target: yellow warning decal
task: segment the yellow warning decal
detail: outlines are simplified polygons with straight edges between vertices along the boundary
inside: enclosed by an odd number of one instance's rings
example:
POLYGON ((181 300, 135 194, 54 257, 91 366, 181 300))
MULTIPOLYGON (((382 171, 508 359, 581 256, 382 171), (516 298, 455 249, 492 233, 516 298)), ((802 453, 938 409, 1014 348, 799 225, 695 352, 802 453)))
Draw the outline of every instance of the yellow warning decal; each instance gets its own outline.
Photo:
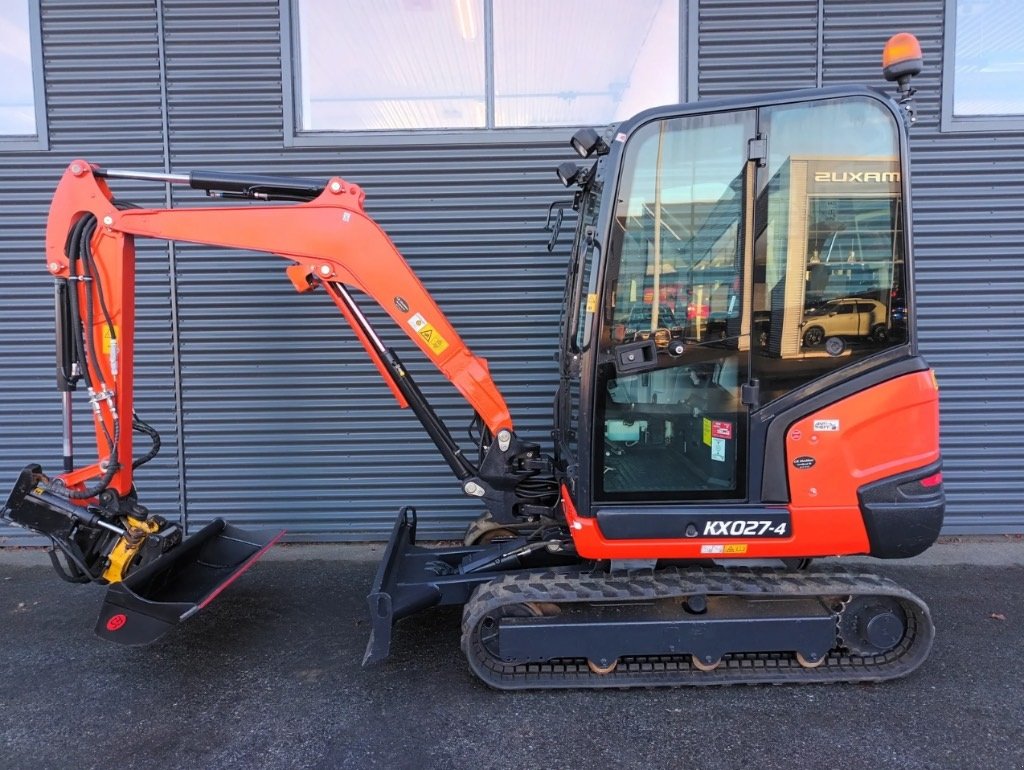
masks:
POLYGON ((586 313, 595 313, 597 310, 597 293, 590 293, 587 295, 586 308, 586 313))
MULTIPOLYGON (((108 355, 111 351, 111 344, 112 340, 111 329, 108 324, 104 323, 101 328, 101 345, 102 353, 108 355)), ((114 336, 120 336, 117 328, 115 325, 114 330, 114 336)))
POLYGON ((443 353, 449 346, 448 342, 435 330, 428 325, 419 331, 421 338, 423 338, 433 353, 438 354, 443 353))
POLYGON ((724 553, 729 554, 745 554, 748 548, 747 544, 726 544, 724 547, 724 553))
POLYGON ((430 324, 426 320, 421 314, 416 313, 409 319, 408 323, 420 337, 430 351, 435 355, 439 355, 445 351, 450 345, 437 330, 430 324))
POLYGON ((703 418, 703 443, 708 446, 712 446, 712 421, 707 418, 703 418))

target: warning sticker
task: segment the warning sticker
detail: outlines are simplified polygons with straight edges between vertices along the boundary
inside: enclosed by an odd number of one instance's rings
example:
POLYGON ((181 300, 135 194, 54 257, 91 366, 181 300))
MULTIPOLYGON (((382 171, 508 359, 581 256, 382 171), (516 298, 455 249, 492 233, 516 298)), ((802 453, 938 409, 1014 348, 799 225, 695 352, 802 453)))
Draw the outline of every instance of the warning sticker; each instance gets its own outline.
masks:
POLYGON ((725 440, 721 438, 713 438, 711 442, 711 459, 720 462, 725 462, 725 449, 726 447, 725 440))
POLYGON ((835 432, 840 430, 840 421, 837 419, 825 419, 823 420, 815 420, 813 424, 813 430, 817 432, 835 432))
POLYGON ((450 345, 435 328, 433 328, 419 312, 409 318, 408 323, 413 328, 429 349, 434 355, 438 355, 444 352, 450 345))
POLYGON ((707 418, 703 418, 703 443, 706 445, 711 446, 712 442, 712 421, 707 418))
POLYGON ((587 295, 586 308, 586 313, 595 313, 597 310, 597 293, 590 293, 587 295))
POLYGON ((745 554, 748 548, 748 544, 711 544, 711 545, 701 545, 701 554, 745 554))
POLYGON ((733 439, 733 423, 726 421, 712 421, 712 436, 724 439, 733 439))
MULTIPOLYGON (((104 324, 101 329, 101 346, 102 354, 110 355, 112 338, 110 325, 104 324)), ((119 336, 118 330, 115 325, 114 330, 114 335, 119 336)))

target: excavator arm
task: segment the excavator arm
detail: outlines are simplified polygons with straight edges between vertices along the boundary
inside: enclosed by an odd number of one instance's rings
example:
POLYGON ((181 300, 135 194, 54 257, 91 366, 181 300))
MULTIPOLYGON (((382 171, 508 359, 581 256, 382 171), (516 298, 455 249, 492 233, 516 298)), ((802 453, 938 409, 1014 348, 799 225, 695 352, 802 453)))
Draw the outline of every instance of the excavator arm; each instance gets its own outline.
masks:
MULTIPOLYGON (((84 307, 92 299, 94 309, 100 306, 100 290, 111 320, 94 311, 92 337, 105 354, 90 363, 90 375, 101 395, 112 393, 117 415, 132 414, 132 327, 134 319, 134 238, 140 237, 205 244, 277 254, 293 263, 286 272, 301 292, 323 285, 349 321, 402 407, 409 403, 386 360, 386 351, 375 335, 366 333, 366 325, 345 287, 353 287, 372 297, 460 392, 493 435, 512 430, 512 422, 503 397, 490 376, 486 360, 473 355, 383 230, 365 213, 363 189, 338 178, 331 179, 315 199, 299 204, 182 209, 119 209, 103 176, 105 172, 79 159, 68 167, 55 193, 48 222, 46 244, 47 267, 54 278, 78 281, 79 302, 84 307), (82 275, 72 272, 74 256, 67 254, 69 232, 88 214, 98 220, 91 232, 93 261, 100 280, 81 281, 82 275)), ((111 485, 124 495, 131 485, 131 447, 129 431, 119 445, 118 470, 111 485)), ((104 409, 97 432, 104 456, 104 433, 114 434, 114 410, 104 409)), ((67 480, 73 486, 97 470, 86 467, 67 480)), ((243 263, 224 283, 244 280, 246 269, 243 263)))
MULTIPOLYGON (((471 352, 383 230, 366 214, 362 189, 337 177, 325 182, 219 173, 168 175, 102 169, 77 159, 66 170, 53 197, 46 230, 46 265, 56 282, 58 388, 64 396, 64 473, 51 478, 36 464, 23 471, 0 516, 52 538, 54 567, 69 581, 112 583, 97 632, 128 643, 147 643, 206 604, 279 538, 244 532, 219 519, 183 543, 181 525, 153 514, 138 503, 132 473, 159 449, 159 436, 135 414, 133 400, 135 285, 135 240, 141 237, 271 253, 288 260, 287 275, 300 293, 323 288, 346 319, 401 406, 412 408, 467 495, 480 499, 496 522, 508 522, 550 515, 558 500, 549 458, 516 436, 505 401, 491 378, 486 361, 471 352), (472 406, 480 431, 479 458, 469 459, 432 408, 395 351, 382 341, 349 290, 357 289, 375 300, 472 406), (263 200, 268 204, 146 210, 116 200, 107 182, 118 177, 185 184, 214 196, 263 200), (87 389, 97 441, 97 462, 77 467, 72 442, 72 391, 87 389), (135 457, 133 431, 150 435, 155 445, 144 457, 135 457), (131 633, 123 632, 130 616, 131 633)), ((223 279, 226 287, 245 281, 247 269, 243 261, 223 279)))

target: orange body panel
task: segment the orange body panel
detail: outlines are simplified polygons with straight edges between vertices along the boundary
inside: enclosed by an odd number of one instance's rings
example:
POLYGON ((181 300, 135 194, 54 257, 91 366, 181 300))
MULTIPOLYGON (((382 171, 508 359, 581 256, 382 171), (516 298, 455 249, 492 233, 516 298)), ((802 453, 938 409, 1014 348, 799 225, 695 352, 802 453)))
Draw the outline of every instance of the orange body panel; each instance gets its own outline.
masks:
POLYGON ((931 372, 918 372, 893 379, 852 396, 796 422, 787 432, 786 449, 792 508, 811 511, 857 504, 857 489, 867 483, 927 465, 939 459, 938 395, 931 372), (799 469, 792 464, 799 457, 811 457, 815 462, 811 468, 799 469))
MULTIPOLYGON (((786 538, 694 538, 611 540, 604 537, 595 518, 579 516, 566 487, 562 487, 563 507, 579 554, 589 559, 710 559, 705 546, 745 546, 731 553, 714 553, 714 559, 839 556, 868 553, 869 545, 856 490, 867 483, 931 464, 939 459, 938 393, 931 371, 905 375, 869 388, 810 415, 789 426, 786 437, 786 457, 791 500, 787 507, 791 515, 792 535, 786 538), (793 460, 810 457, 815 461, 809 468, 797 468, 793 460)), ((699 506, 680 506, 680 522, 685 522, 686 509, 700 510, 699 506)))
MULTIPOLYGON (((85 212, 95 214, 99 223, 92 245, 108 305, 118 331, 117 373, 104 357, 97 380, 113 388, 123 428, 119 447, 120 469, 110 486, 123 494, 131 487, 131 421, 134 318, 134 236, 139 236, 272 253, 294 262, 287 276, 300 288, 297 267, 307 272, 312 283, 339 282, 358 289, 373 298, 467 400, 493 433, 513 427, 505 401, 491 378, 486 360, 473 355, 382 229, 365 212, 363 190, 338 178, 332 179, 319 197, 309 203, 185 209, 116 209, 108 186, 93 174, 93 166, 78 159, 68 167, 54 195, 47 224, 46 253, 48 271, 55 277, 68 278, 69 266, 65 248, 69 229, 85 212)), ((74 471, 64 478, 74 486, 102 474, 98 464, 74 471)), ((224 276, 226 285, 245 278, 246 266, 241 260, 237 270, 224 276)), ((97 319, 92 335, 99 349, 106 324, 97 319)), ((100 457, 107 456, 105 440, 98 437, 100 457)), ((387 383, 404 407, 404 400, 386 376, 387 383)), ((102 418, 110 431, 112 420, 107 413, 102 418)), ((381 368, 377 355, 370 357, 381 368)))

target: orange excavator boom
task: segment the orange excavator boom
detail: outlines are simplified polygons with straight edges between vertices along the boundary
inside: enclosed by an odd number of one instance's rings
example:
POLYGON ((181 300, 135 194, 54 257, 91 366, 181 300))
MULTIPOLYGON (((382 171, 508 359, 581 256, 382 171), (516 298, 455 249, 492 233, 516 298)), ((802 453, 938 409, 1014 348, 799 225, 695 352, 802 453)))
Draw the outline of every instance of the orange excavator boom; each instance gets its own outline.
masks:
MULTIPOLYGON (((297 289, 304 292, 323 285, 349 323, 401 406, 408 407, 408 398, 402 391, 403 368, 397 376, 386 360, 387 350, 360 313, 347 287, 357 289, 373 298, 466 399, 492 435, 514 429, 506 404, 490 374, 486 360, 472 353, 383 230, 365 213, 363 189, 336 177, 328 181, 311 201, 281 205, 251 205, 177 209, 120 208, 105 181, 107 173, 128 175, 135 172, 107 172, 79 159, 68 165, 54 196, 47 225, 46 256, 48 270, 55 278, 76 281, 79 305, 104 306, 104 313, 94 312, 90 340, 101 355, 91 357, 89 365, 101 462, 70 472, 65 480, 71 488, 99 475, 119 415, 131 415, 135 268, 134 239, 138 237, 196 243, 277 254, 291 262, 286 272, 297 289), (94 215, 97 224, 89 231, 95 276, 73 273, 73 256, 68 254, 68 234, 85 215, 94 215)), ((115 472, 109 486, 126 495, 131 486, 132 447, 130 430, 119 434, 115 472)), ((244 263, 225 282, 245 280, 244 263)))

